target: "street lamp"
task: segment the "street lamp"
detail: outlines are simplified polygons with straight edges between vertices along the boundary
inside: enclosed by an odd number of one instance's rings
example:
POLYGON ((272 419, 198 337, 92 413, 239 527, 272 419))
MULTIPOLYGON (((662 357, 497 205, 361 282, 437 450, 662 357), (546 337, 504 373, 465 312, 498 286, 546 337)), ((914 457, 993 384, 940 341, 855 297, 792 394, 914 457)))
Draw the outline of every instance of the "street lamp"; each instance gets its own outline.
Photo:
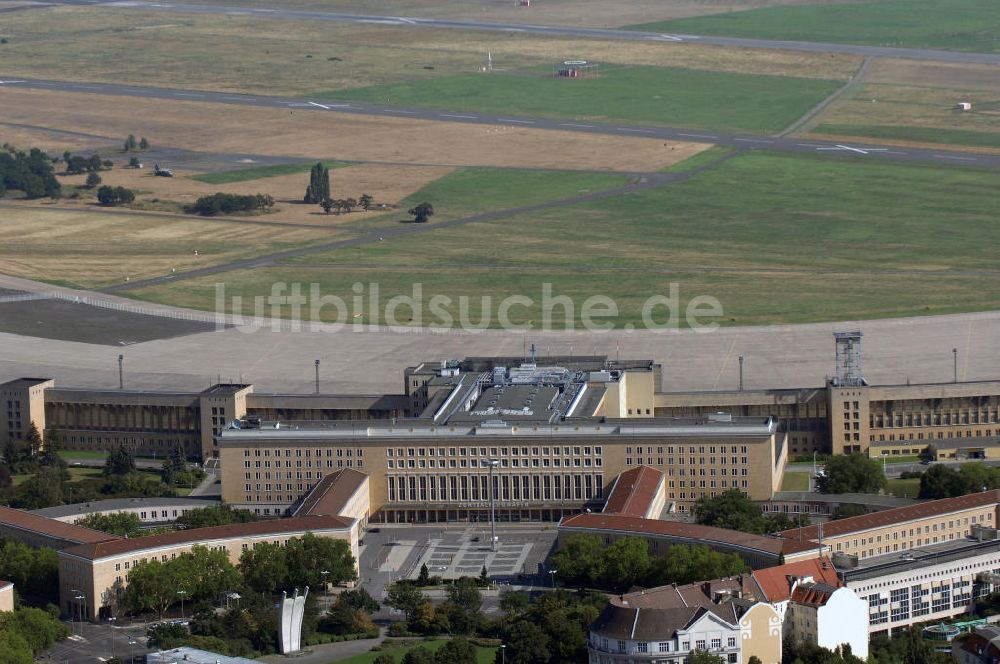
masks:
POLYGON ((130 655, 129 664, 133 664, 134 660, 134 646, 138 643, 129 636, 128 642, 130 655))
POLYGON ((73 597, 76 601, 76 607, 79 614, 80 621, 80 636, 83 637, 83 630, 82 626, 83 618, 83 608, 80 602, 86 600, 85 595, 82 594, 82 591, 76 590, 71 589, 71 592, 78 593, 73 597))
POLYGON ((554 590, 554 581, 555 575, 558 571, 556 569, 552 569, 547 572, 550 576, 552 587, 554 590))
POLYGON ((325 590, 326 597, 329 598, 329 587, 326 581, 327 576, 331 573, 327 570, 325 570, 320 572, 321 576, 323 577, 323 581, 325 590))
POLYGON ((493 469, 499 465, 499 460, 491 459, 487 461, 489 468, 489 485, 490 507, 491 537, 491 548, 493 552, 497 552, 497 540, 495 526, 495 496, 493 478, 493 469))
POLYGON ((501 664, 505 664, 505 652, 506 646, 505 644, 501 644, 500 646, 502 658, 501 664))
POLYGON ((187 593, 188 594, 186 590, 179 590, 175 593, 181 597, 181 602, 182 614, 181 616, 182 620, 185 619, 184 606, 184 599, 187 593))

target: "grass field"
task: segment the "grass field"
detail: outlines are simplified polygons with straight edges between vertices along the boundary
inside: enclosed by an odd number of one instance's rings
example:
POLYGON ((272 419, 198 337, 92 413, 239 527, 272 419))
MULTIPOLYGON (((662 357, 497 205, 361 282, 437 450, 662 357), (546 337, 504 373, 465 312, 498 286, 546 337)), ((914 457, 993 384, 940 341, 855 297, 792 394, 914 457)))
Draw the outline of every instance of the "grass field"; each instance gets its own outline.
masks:
POLYGON ((636 29, 664 32, 752 37, 766 39, 854 43, 916 48, 929 48, 981 52, 1000 52, 1000 14, 994 4, 977 0, 883 0, 879 2, 827 4, 762 8, 673 21, 649 23, 629 26, 636 29))
MULTIPOLYGON (((308 173, 314 165, 313 163, 299 163, 297 164, 282 164, 253 167, 228 171, 223 171, 190 176, 190 179, 207 184, 226 184, 300 173, 308 173)), ((349 166, 349 164, 328 161, 323 164, 330 170, 349 166)))
POLYGON ((318 91, 403 82, 414 83, 478 71, 489 51, 500 68, 547 66, 573 57, 608 63, 681 67, 707 70, 845 80, 857 66, 857 57, 730 49, 689 44, 670 45, 668 50, 662 44, 555 38, 543 36, 320 21, 262 19, 236 16, 166 14, 128 9, 57 7, 5 14, 0 34, 10 41, 3 48, 4 69, 12 75, 275 94, 312 94, 318 91))
MULTIPOLYGON (((613 298, 620 312, 613 322, 619 327, 641 324, 643 303, 652 294, 668 295, 675 284, 683 307, 697 294, 719 299, 725 311, 718 323, 732 325, 859 319, 992 309, 1000 305, 1000 274, 996 270, 994 247, 1000 238, 995 219, 1000 211, 996 173, 753 153, 738 156, 688 181, 615 198, 426 233, 300 259, 280 266, 226 274, 227 292, 249 296, 268 293, 272 281, 319 282, 324 292, 350 296, 352 284, 378 282, 383 298, 412 293, 415 283, 421 284, 424 300, 436 293, 453 298, 446 309, 457 322, 460 296, 468 297, 469 319, 476 324, 484 307, 495 313, 498 299, 516 293, 534 301, 511 312, 512 323, 542 325, 541 285, 551 283, 553 295, 568 295, 575 301, 574 319, 585 299, 598 293, 613 298)), ((211 309, 216 277, 141 290, 135 297, 211 309)), ((437 324, 425 309, 413 324, 437 324)), ((553 327, 562 327, 563 310, 557 309, 553 327)))
POLYGON ((422 106, 452 110, 632 122, 765 133, 783 129, 840 86, 840 82, 775 76, 759 76, 658 67, 605 67, 597 77, 574 80, 555 78, 551 69, 451 76, 417 83, 376 86, 333 91, 321 96, 332 99, 390 103, 401 106, 422 106))
POLYGON ((809 491, 809 474, 800 472, 786 472, 783 478, 781 486, 781 491, 809 491))
MULTIPOLYGON (((99 468, 71 467, 67 469, 70 475, 70 482, 76 482, 86 480, 100 479, 105 476, 103 474, 103 469, 99 468)), ((30 475, 12 475, 13 486, 18 486, 32 476, 30 475)), ((160 476, 159 473, 148 471, 139 471, 140 474, 148 480, 154 479, 159 480, 160 476)))
POLYGON ((888 484, 885 492, 900 497, 916 498, 919 494, 920 478, 901 479, 897 478, 887 480, 888 484))
POLYGON ((958 150, 971 146, 983 148, 1000 148, 1000 91, 974 90, 950 87, 934 87, 869 83, 851 97, 839 99, 821 114, 819 124, 808 132, 818 136, 852 136, 897 142, 955 146, 958 150), (958 111, 955 106, 959 100, 972 103, 973 109, 969 112, 958 111))
POLYGON ((336 232, 322 227, 316 229, 249 223, 239 221, 147 216, 39 208, 0 208, 0 235, 10 239, 0 245, 0 260, 5 274, 87 288, 105 286, 136 278, 170 273, 171 269, 182 270, 313 243, 333 237, 336 232))
MULTIPOLYGON (((418 647, 423 646, 435 651, 446 643, 446 639, 435 639, 431 640, 420 641, 408 647, 400 647, 387 650, 395 659, 397 663, 401 661, 407 652, 418 647)), ((337 664, 372 664, 380 652, 369 652, 337 661, 337 664)), ((476 647, 477 664, 493 664, 495 660, 496 648, 476 647)))

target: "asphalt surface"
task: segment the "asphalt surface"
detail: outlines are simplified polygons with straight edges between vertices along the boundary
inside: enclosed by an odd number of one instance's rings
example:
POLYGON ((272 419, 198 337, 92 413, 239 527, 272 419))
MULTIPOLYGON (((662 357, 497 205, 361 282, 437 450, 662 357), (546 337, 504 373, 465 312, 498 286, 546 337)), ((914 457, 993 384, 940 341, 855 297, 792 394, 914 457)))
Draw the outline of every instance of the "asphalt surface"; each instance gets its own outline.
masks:
POLYGON ((626 41, 673 43, 693 43, 717 46, 760 49, 778 49, 818 53, 845 54, 866 57, 885 57, 907 59, 986 64, 1000 64, 1000 54, 989 54, 913 48, 900 48, 862 45, 807 42, 788 40, 768 40, 700 35, 670 34, 632 30, 532 25, 528 24, 370 15, 285 9, 279 8, 209 5, 127 0, 108 2, 89 0, 57 0, 49 4, 152 10, 180 13, 216 14, 277 19, 316 20, 355 23, 520 33, 551 36, 626 41))
POLYGON ((875 160, 933 163, 939 166, 970 166, 1000 169, 1000 155, 995 155, 903 147, 884 147, 874 143, 839 143, 762 135, 740 134, 694 129, 575 121, 559 119, 473 112, 453 112, 433 109, 396 107, 348 102, 314 101, 307 98, 281 97, 103 83, 82 83, 67 81, 28 79, 3 76, 0 80, 0 88, 36 89, 157 99, 163 99, 275 108, 288 108, 306 111, 344 113, 359 115, 403 118, 431 121, 510 126, 594 134, 650 138, 686 142, 698 142, 803 154, 813 154, 875 160))

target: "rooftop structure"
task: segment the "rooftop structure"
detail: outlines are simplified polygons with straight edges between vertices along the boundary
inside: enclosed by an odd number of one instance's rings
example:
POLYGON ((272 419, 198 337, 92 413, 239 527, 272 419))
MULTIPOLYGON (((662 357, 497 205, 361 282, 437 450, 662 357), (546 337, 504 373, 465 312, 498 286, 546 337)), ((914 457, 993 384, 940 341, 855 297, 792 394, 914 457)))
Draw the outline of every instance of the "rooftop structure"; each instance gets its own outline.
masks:
POLYGON ((168 650, 151 653, 146 655, 146 664, 260 664, 258 660, 239 657, 232 657, 190 647, 179 647, 168 650))
POLYGON ((119 498, 56 506, 34 510, 30 513, 49 519, 72 523, 90 514, 105 514, 124 511, 148 515, 139 519, 145 523, 176 521, 177 517, 189 510, 220 505, 217 497, 192 498, 180 497, 150 497, 148 498, 119 498))
POLYGON ((345 468, 328 475, 318 482, 292 513, 292 517, 329 515, 342 516, 350 501, 360 490, 365 492, 364 500, 367 504, 367 488, 368 476, 360 471, 350 468, 345 468))
POLYGON ((760 598, 773 604, 790 600, 797 587, 803 582, 824 584, 835 588, 841 585, 836 569, 830 560, 824 557, 793 562, 773 567, 754 570, 751 575, 757 589, 756 593, 760 598))

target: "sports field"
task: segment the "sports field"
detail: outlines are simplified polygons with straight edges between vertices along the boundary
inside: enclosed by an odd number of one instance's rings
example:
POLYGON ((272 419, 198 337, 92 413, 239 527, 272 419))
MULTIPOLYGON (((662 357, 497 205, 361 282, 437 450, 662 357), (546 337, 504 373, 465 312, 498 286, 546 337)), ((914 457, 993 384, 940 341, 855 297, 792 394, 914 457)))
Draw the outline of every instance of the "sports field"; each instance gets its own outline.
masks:
POLYGON ((409 84, 387 85, 336 91, 324 94, 323 98, 372 102, 386 102, 400 106, 419 106, 461 111, 509 113, 515 115, 536 115, 579 119, 624 121, 708 129, 771 133, 787 126, 839 87, 841 82, 788 77, 738 74, 658 67, 617 67, 605 66, 597 77, 573 80, 557 78, 552 68, 461 75, 409 84))
POLYGON ((887 46, 981 52, 1000 52, 1000 13, 994 3, 977 0, 883 0, 878 2, 855 2, 759 8, 670 21, 647 23, 629 26, 634 29, 664 32, 736 36, 766 39, 869 44, 887 46))
MULTIPOLYGON (((225 281, 228 293, 246 297, 269 293, 273 281, 319 283, 324 292, 348 295, 354 283, 377 283, 384 298, 411 293, 418 282, 425 298, 441 293, 455 302, 467 295, 472 318, 479 321, 485 295, 497 300, 514 293, 536 301, 515 311, 518 324, 538 324, 543 315, 540 302, 543 284, 551 284, 551 293, 571 296, 578 307, 589 295, 606 295, 618 303, 618 327, 640 324, 642 304, 652 294, 669 295, 675 283, 683 304, 700 294, 718 298, 726 312, 719 323, 737 325, 869 318, 992 309, 1000 305, 1000 279, 993 248, 1000 235, 995 219, 1000 212, 994 172, 877 164, 754 153, 740 156, 684 182, 600 201, 533 213, 300 258, 282 265, 141 290, 132 294, 154 301, 208 308, 214 305, 215 282, 225 281)), ((446 309, 458 321, 458 305, 446 309)))

